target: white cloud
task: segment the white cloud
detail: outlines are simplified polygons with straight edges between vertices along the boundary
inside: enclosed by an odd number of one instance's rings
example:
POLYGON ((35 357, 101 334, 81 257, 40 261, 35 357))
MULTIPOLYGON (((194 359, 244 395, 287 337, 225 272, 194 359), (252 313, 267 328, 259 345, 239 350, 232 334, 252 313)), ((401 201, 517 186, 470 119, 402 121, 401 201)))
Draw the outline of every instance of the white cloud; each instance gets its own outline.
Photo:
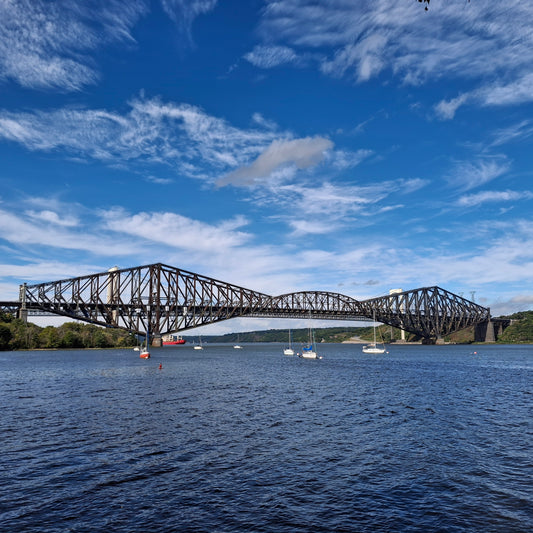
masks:
POLYGON ((530 68, 533 58, 533 35, 529 26, 533 16, 533 4, 519 0, 510 0, 503 3, 490 0, 477 0, 466 5, 455 2, 441 2, 427 12, 422 12, 417 2, 391 2, 387 0, 360 0, 356 2, 316 2, 312 0, 267 0, 257 32, 262 42, 249 55, 258 57, 256 64, 264 68, 276 66, 280 63, 274 59, 268 60, 267 50, 287 50, 291 53, 284 62, 294 62, 294 56, 305 56, 327 75, 352 78, 361 83, 376 77, 388 69, 403 83, 419 85, 429 80, 435 81, 445 78, 476 80, 480 88, 475 92, 462 95, 449 101, 441 101, 436 110, 442 118, 452 118, 459 107, 469 101, 484 105, 504 105, 531 100, 533 83, 530 68), (496 78, 507 80, 505 84, 484 88, 496 78), (265 50, 265 59, 261 62, 255 50, 265 50))
POLYGON ((533 135, 533 122, 530 120, 523 120, 506 128, 499 129, 493 132, 493 136, 494 138, 491 144, 493 146, 498 146, 514 141, 527 139, 533 135))
POLYGON ((461 190, 466 191, 483 185, 501 176, 510 170, 510 162, 503 158, 495 158, 491 159, 483 159, 473 162, 459 162, 448 179, 449 183, 461 190))
POLYGON ((297 62, 298 58, 297 55, 291 48, 284 46, 256 46, 250 53, 245 54, 244 58, 257 67, 266 69, 275 67, 284 64, 297 62))
POLYGON ((443 119, 450 119, 454 118, 457 109, 468 102, 474 102, 481 106, 488 107, 494 107, 518 105, 533 102, 533 74, 528 73, 510 82, 503 84, 492 84, 484 85, 472 92, 462 94, 455 98, 448 101, 443 100, 435 106, 435 110, 438 116, 443 119))
MULTIPOLYGON (((11 0, 0 2, 0 81, 12 80, 24 87, 65 91, 77 91, 88 85, 96 83, 100 76, 92 56, 98 49, 113 43, 133 43, 132 30, 139 19, 149 12, 151 3, 147 0, 88 0, 83 2, 34 0, 11 0)), ((163 10, 175 22, 188 43, 192 43, 191 30, 193 22, 199 15, 209 13, 215 6, 218 0, 160 0, 163 10)))
POLYGON ((533 309, 533 294, 523 294, 521 295, 513 296, 506 300, 499 299, 491 303, 491 312, 492 316, 507 316, 521 311, 533 309))
POLYGON ((374 151, 366 149, 360 149, 356 151, 338 150, 329 152, 325 155, 331 162, 334 168, 342 170, 358 166, 361 162, 374 154, 374 151))
POLYGON ((163 9, 172 20, 176 23, 183 33, 188 39, 189 43, 192 43, 192 25, 195 19, 200 15, 205 14, 214 9, 218 0, 160 0, 162 5, 163 9))
POLYGON ((163 164, 173 168, 182 175, 206 180, 244 163, 258 154, 277 136, 271 129, 256 129, 244 130, 233 127, 225 121, 209 115, 197 107, 185 104, 164 103, 156 99, 137 99, 130 102, 130 111, 124 114, 103 110, 67 108, 49 111, 23 112, 19 113, 0 111, 0 138, 19 143, 32 151, 49 151, 61 148, 67 155, 103 161, 108 164, 130 165, 136 169, 141 165, 163 164))
POLYGON ((361 186, 348 183, 334 183, 327 181, 314 182, 310 180, 287 184, 274 182, 267 184, 263 190, 256 191, 255 202, 272 210, 276 207, 280 213, 272 218, 286 222, 291 229, 293 236, 302 236, 306 234, 320 234, 333 233, 348 226, 355 227, 366 226, 374 221, 375 216, 397 208, 397 205, 386 205, 385 200, 391 196, 395 201, 398 196, 411 193, 427 185, 424 179, 400 180, 388 181, 368 186, 361 186))
POLYGON ((508 83, 488 86, 478 91, 477 96, 483 106, 499 106, 516 105, 533 101, 533 73, 528 73, 508 83))
POLYGON ((160 244, 176 249, 214 254, 221 254, 244 244, 251 239, 250 235, 240 231, 235 231, 240 227, 246 225, 247 221, 242 217, 237 217, 228 221, 224 221, 218 225, 209 224, 173 213, 140 213, 131 215, 119 209, 102 213, 102 217, 107 227, 115 232, 141 238, 148 242, 160 244))
POLYGON ((263 127, 267 129, 273 130, 277 129, 277 124, 273 121, 266 118, 260 113, 255 112, 252 116, 252 121, 258 125, 258 126, 263 127))
POLYGON ((319 137, 306 137, 306 138, 287 140, 274 140, 249 166, 245 166, 233 171, 225 177, 218 180, 219 186, 230 184, 239 186, 251 184, 262 178, 266 178, 281 167, 294 165, 299 169, 305 169, 316 165, 323 160, 325 152, 333 147, 333 143, 327 139, 319 137))
POLYGON ((466 195, 459 198, 457 204, 462 207, 472 207, 480 205, 484 203, 493 202, 501 202, 516 201, 533 198, 533 193, 528 191, 512 191, 508 190, 506 191, 485 191, 470 195, 466 195))
POLYGON ((56 212, 49 210, 43 210, 38 212, 30 210, 31 211, 26 211, 26 215, 33 219, 47 223, 60 226, 70 227, 74 227, 78 225, 79 221, 76 217, 70 216, 64 216, 60 217, 56 212))
POLYGON ((154 183, 160 185, 168 185, 174 183, 174 180, 170 179, 171 178, 166 178, 154 176, 150 175, 152 176, 147 176, 146 180, 152 183, 154 183))
POLYGON ((348 69, 355 70, 355 76, 358 82, 362 82, 367 81, 371 78, 377 76, 385 66, 385 62, 383 59, 383 52, 388 41, 384 35, 371 34, 354 45, 350 44, 335 53, 335 57, 330 61, 326 61, 322 63, 321 68, 322 72, 338 77, 343 77, 348 69))
POLYGON ((442 119, 446 120, 453 119, 458 108, 462 106, 468 99, 468 95, 464 94, 448 101, 442 101, 438 103, 435 107, 436 114, 442 119))
POLYGON ((13 213, 4 209, 0 211, 0 225, 3 239, 15 245, 22 246, 32 246, 41 251, 44 247, 81 251, 107 256, 118 254, 125 255, 138 253, 134 246, 127 242, 120 242, 114 239, 112 235, 91 234, 73 223, 65 224, 57 224, 61 219, 59 215, 48 212, 45 217, 41 216, 36 220, 31 212, 29 217, 13 213))
POLYGON ((78 90, 86 85, 95 83, 99 76, 93 65, 89 55, 105 43, 116 41, 132 41, 130 30, 136 22, 147 10, 145 2, 137 0, 112 0, 75 3, 64 1, 50 2, 42 0, 25 1, 21 0, 14 0, 0 3, 0 80, 13 80, 26 88, 57 89, 69 91, 78 90))

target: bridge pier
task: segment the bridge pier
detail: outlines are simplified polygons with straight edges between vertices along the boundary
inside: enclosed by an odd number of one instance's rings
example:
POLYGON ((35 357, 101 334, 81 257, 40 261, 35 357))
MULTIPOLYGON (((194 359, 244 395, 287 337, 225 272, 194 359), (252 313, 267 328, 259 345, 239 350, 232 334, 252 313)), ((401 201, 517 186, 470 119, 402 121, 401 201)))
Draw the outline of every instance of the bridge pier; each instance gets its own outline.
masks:
POLYGON ((495 342, 496 338, 493 321, 490 320, 485 322, 480 323, 475 326, 475 342, 495 342))
POLYGON ((151 340, 151 346, 156 347, 161 347, 162 345, 162 336, 159 334, 157 334, 153 336, 151 340))
POLYGON ((17 317, 27 323, 28 318, 27 301, 26 295, 27 291, 27 284, 25 283, 19 286, 19 297, 20 307, 17 314, 17 317))

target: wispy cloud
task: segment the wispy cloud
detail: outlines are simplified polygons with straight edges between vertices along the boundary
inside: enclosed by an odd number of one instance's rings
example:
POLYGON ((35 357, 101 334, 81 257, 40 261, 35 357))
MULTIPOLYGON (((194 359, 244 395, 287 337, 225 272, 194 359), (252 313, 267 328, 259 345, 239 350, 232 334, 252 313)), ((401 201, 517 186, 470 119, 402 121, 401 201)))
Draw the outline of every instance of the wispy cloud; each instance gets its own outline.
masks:
MULTIPOLYGON (((67 0, 11 0, 0 2, 0 82, 10 80, 28 88, 65 91, 77 91, 98 81, 101 76, 93 56, 98 49, 116 43, 133 43, 132 30, 139 19, 149 12, 151 3, 147 0, 87 0, 83 2, 71 2, 67 0)), ((164 11, 176 24, 188 44, 192 43, 191 28, 195 18, 210 11, 215 7, 217 0, 160 0, 164 11)))
POLYGON ((498 107, 518 105, 533 102, 533 74, 529 73, 520 76, 508 83, 488 84, 468 93, 464 93, 450 100, 443 100, 435 106, 435 111, 438 117, 442 119, 452 119, 459 108, 469 102, 473 102, 482 107, 498 107))
MULTIPOLYGON (((361 0, 357 2, 334 2, 320 3, 310 0, 287 0, 283 2, 267 0, 257 32, 262 42, 246 57, 261 68, 275 67, 281 63, 295 63, 297 58, 306 54, 324 74, 339 77, 347 77, 361 83, 376 77, 387 70, 393 73, 401 83, 420 84, 430 80, 446 78, 477 80, 478 88, 472 100, 482 105, 505 105, 531 99, 531 76, 529 72, 533 57, 533 35, 530 29, 530 22, 533 17, 533 6, 529 3, 517 0, 500 3, 489 0, 478 0, 474 3, 442 2, 427 12, 422 12, 416 2, 402 2, 392 3, 386 0, 361 0), (496 74, 507 82, 499 86, 489 86, 496 74)), ((456 110, 470 100, 470 95, 465 94, 439 104, 437 110, 443 118, 452 118, 456 110)))
POLYGON ((187 251, 208 252, 212 254, 220 254, 241 245, 250 240, 250 235, 237 229, 247 224, 247 220, 240 216, 230 220, 224 221, 217 225, 209 224, 173 213, 140 213, 131 215, 121 209, 102 212, 102 218, 108 229, 118 233, 130 235, 154 243, 163 244, 168 247, 187 251))
POLYGON ((250 53, 245 54, 244 58, 255 66, 266 69, 289 63, 296 63, 298 60, 298 56, 291 48, 284 46, 266 46, 258 45, 250 53))
POLYGON ((533 121, 529 120, 523 120, 506 128, 499 129, 493 132, 493 140, 491 143, 492 146, 499 146, 514 141, 527 139, 533 135, 533 121))
POLYGON ((470 195, 461 196, 457 202, 457 205, 464 207, 474 207, 486 203, 515 201, 531 199, 533 198, 533 193, 529 191, 513 191, 507 190, 505 191, 485 191, 470 195))
POLYGON ((167 14, 178 26, 187 38, 189 43, 192 43, 192 25, 195 19, 200 15, 208 13, 215 8, 218 0, 160 0, 162 5, 163 9, 167 14))
POLYGON ((272 183, 269 187, 257 192, 256 202, 270 208, 277 207, 280 213, 276 218, 285 221, 291 229, 293 236, 302 236, 306 234, 321 234, 332 233, 347 226, 365 226, 371 223, 369 215, 375 216, 395 208, 385 201, 389 198, 396 200, 398 195, 409 194, 427 185, 426 181, 418 179, 408 180, 400 179, 364 186, 341 182, 337 183, 307 180, 296 183, 272 183), (358 223, 354 218, 358 216, 358 223))
POLYGON ((461 162, 457 164, 452 173, 448 178, 449 183, 460 190, 467 191, 485 184, 501 176, 509 171, 511 164, 506 158, 498 157, 489 159, 482 159, 472 162, 461 162))
POLYGON ((44 89, 58 89, 66 91, 75 91, 86 85, 95 83, 99 77, 98 72, 90 55, 98 48, 112 42, 133 41, 130 31, 134 24, 147 10, 146 2, 138 0, 96 0, 80 3, 74 3, 66 1, 22 0, 14 0, 0 3, 0 81, 12 80, 25 87, 44 89))
POLYGON ((164 103, 156 99, 136 99, 131 101, 129 112, 122 114, 115 111, 68 108, 49 111, 23 112, 19 113, 0 111, 0 139, 19 143, 34 151, 48 151, 59 149, 71 156, 99 160, 109 164, 121 164, 126 165, 161 164, 172 167, 182 175, 204 179, 214 178, 220 173, 245 163, 258 154, 279 135, 268 128, 243 130, 234 127, 223 120, 209 115, 197 107, 185 104, 164 103))

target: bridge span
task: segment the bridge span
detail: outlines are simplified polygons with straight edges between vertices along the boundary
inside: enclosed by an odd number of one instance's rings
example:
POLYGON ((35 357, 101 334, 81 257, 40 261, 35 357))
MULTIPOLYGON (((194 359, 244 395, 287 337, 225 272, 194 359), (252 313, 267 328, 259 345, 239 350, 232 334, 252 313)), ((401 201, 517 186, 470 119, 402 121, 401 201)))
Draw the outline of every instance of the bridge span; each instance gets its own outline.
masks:
POLYGON ((273 296, 163 264, 155 264, 123 269, 114 268, 105 272, 33 285, 24 284, 20 286, 19 302, 3 302, 4 309, 16 308, 20 317, 26 319, 29 314, 49 313, 108 327, 118 328, 141 335, 148 331, 154 343, 159 343, 162 335, 179 332, 237 317, 314 318, 321 319, 365 321, 374 320, 413 333, 429 342, 439 342, 444 336, 474 325, 487 337, 477 340, 491 340, 491 318, 489 309, 436 286, 414 289, 365 300, 360 300, 338 293, 320 291, 297 292, 273 296))

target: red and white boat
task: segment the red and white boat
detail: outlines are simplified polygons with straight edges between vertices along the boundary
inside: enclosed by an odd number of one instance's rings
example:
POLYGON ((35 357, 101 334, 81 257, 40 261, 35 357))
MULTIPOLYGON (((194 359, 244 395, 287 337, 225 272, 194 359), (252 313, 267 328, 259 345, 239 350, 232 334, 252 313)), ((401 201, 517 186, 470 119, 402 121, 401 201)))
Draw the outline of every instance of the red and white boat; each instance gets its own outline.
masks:
POLYGON ((162 342, 163 346, 167 346, 180 345, 187 343, 186 342, 181 336, 175 335, 167 335, 169 336, 163 338, 162 342))

